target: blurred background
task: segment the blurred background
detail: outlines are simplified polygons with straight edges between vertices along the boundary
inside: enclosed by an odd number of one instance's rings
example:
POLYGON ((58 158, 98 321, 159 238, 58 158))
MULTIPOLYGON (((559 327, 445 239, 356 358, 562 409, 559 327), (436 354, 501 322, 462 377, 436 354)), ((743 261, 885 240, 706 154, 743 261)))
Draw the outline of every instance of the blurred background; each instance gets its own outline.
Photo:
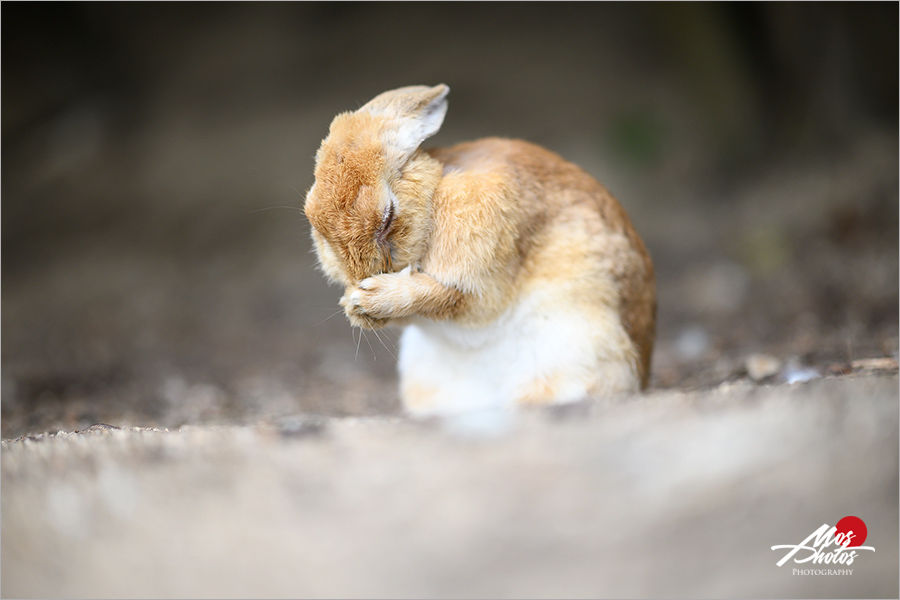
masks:
POLYGON ((362 415, 397 411, 394 363, 396 334, 358 338, 336 307, 341 290, 328 287, 316 269, 301 204, 312 179, 313 156, 335 113, 356 108, 380 92, 402 85, 447 83, 451 88, 449 113, 434 146, 491 135, 525 138, 556 151, 598 177, 624 204, 654 257, 659 285, 659 334, 652 387, 695 389, 746 376, 756 379, 839 372, 856 359, 898 356, 898 7, 896 3, 625 3, 429 4, 335 3, 3 3, 2 10, 2 436, 81 428, 97 422, 146 426, 253 422, 291 414, 362 415))

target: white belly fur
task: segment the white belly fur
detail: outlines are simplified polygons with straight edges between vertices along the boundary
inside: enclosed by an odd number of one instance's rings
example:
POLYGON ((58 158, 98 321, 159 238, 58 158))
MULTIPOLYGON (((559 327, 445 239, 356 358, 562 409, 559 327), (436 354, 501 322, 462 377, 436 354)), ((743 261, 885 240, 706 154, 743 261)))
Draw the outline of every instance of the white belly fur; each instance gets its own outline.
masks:
POLYGON ((640 388, 636 365, 636 352, 615 310, 600 306, 591 307, 590 316, 571 305, 561 308, 558 289, 555 293, 533 292, 486 327, 475 329, 462 327, 452 322, 421 321, 406 328, 401 339, 399 366, 402 399, 407 412, 419 416, 454 414, 470 410, 511 407, 519 403, 559 403, 583 399, 587 396, 636 391, 640 388))

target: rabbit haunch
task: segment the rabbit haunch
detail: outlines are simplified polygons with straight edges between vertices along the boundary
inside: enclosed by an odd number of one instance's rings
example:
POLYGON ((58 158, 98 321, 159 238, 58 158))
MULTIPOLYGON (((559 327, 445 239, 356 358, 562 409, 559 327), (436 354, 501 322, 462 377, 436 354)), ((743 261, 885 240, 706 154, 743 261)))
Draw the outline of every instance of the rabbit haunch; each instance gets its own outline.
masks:
POLYGON ((418 147, 439 129, 447 109, 447 85, 403 87, 380 95, 355 112, 337 115, 317 154, 315 179, 305 205, 320 266, 329 279, 346 287, 340 303, 352 324, 362 327, 404 326, 399 357, 401 395, 406 408, 416 415, 527 403, 562 402, 600 394, 636 391, 647 383, 654 337, 656 305, 653 269, 649 254, 622 207, 604 187, 583 170, 549 151, 524 141, 490 138, 442 149, 422 150, 418 147))

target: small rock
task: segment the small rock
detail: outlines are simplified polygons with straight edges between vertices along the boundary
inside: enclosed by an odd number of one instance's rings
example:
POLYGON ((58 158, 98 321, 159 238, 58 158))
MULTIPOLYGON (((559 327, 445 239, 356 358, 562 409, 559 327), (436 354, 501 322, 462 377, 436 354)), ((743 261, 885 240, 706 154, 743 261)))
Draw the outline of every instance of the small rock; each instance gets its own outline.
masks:
POLYGON ((886 357, 884 358, 868 358, 855 360, 851 362, 851 366, 854 370, 873 371, 894 371, 898 370, 898 359, 886 357))
POLYGON ((811 367, 793 366, 789 366, 784 372, 784 379, 787 384, 804 383, 821 377, 821 373, 816 369, 811 367))
POLYGON ((745 360, 745 366, 747 373, 751 379, 758 382, 762 380, 775 375, 781 371, 783 364, 781 360, 776 357, 766 354, 758 353, 748 356, 745 360))
POLYGON ((116 426, 104 423, 96 423, 82 430, 78 430, 74 433, 84 433, 103 432, 105 433, 114 430, 118 430, 122 428, 116 426))

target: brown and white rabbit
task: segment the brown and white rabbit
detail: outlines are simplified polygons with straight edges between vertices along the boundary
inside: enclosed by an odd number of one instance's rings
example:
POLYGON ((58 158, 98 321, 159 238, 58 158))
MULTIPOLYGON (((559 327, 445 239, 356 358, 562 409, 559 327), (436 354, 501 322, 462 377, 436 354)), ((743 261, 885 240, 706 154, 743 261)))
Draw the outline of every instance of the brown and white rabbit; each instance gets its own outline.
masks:
POLYGON ((307 194, 305 209, 321 268, 329 279, 346 287, 340 303, 353 326, 374 329, 390 324, 406 326, 400 341, 399 364, 401 395, 406 410, 417 415, 452 413, 469 409, 563 402, 612 393, 637 391, 647 383, 655 330, 656 297, 653 269, 648 252, 616 198, 586 172, 544 148, 522 141, 490 138, 442 149, 420 150, 421 143, 439 130, 447 110, 447 85, 406 87, 382 93, 358 110, 337 115, 317 153, 314 184, 307 194))

